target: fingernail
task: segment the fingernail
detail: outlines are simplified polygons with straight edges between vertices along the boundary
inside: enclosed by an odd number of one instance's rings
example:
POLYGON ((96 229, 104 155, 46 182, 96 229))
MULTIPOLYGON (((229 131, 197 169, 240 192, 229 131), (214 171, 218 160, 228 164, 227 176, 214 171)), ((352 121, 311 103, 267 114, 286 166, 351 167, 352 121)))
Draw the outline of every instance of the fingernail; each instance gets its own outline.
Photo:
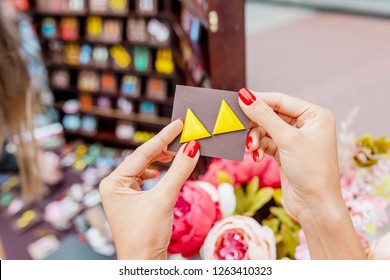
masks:
POLYGON ((250 136, 248 136, 246 142, 246 147, 249 151, 251 144, 252 146, 253 138, 250 136))
POLYGON ((255 102, 256 101, 256 97, 254 96, 252 92, 245 88, 243 88, 239 91, 238 95, 241 100, 244 104, 248 106, 255 102))
POLYGON ((186 155, 191 158, 194 158, 197 153, 199 149, 199 143, 196 141, 193 140, 189 142, 185 145, 183 152, 186 155))
POLYGON ((177 121, 178 120, 183 121, 183 118, 180 117, 175 120, 177 121))
POLYGON ((253 159, 256 163, 259 158, 259 153, 257 150, 253 152, 253 159))

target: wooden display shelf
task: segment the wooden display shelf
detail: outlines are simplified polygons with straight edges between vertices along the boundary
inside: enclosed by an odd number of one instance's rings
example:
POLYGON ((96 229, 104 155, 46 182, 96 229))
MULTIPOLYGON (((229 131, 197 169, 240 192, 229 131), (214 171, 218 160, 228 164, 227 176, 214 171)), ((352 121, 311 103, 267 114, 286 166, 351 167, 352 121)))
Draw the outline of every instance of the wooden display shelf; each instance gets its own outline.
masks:
POLYGON ((172 46, 170 41, 165 43, 149 42, 132 41, 126 40, 118 42, 110 42, 102 40, 96 40, 88 38, 65 39, 57 36, 55 37, 47 37, 41 36, 40 40, 41 42, 42 43, 54 41, 60 41, 66 43, 86 44, 95 45, 93 44, 100 45, 112 46, 115 45, 121 45, 125 47, 142 46, 148 47, 151 48, 161 48, 168 47, 172 46))
POLYGON ((193 0, 181 0, 182 3, 187 7, 189 11, 193 13, 204 27, 208 29, 209 27, 208 17, 207 12, 201 9, 197 3, 193 0))
POLYGON ((117 120, 122 120, 151 125, 155 126, 159 126, 159 127, 167 125, 170 123, 170 118, 139 113, 132 113, 128 114, 116 109, 101 108, 93 106, 90 110, 86 110, 80 109, 80 113, 93 115, 97 117, 108 119, 117 120))
POLYGON ((168 11, 162 11, 155 15, 141 14, 137 13, 133 10, 129 10, 124 13, 116 12, 103 12, 85 11, 81 12, 71 11, 47 11, 39 9, 31 9, 29 13, 33 16, 46 17, 63 17, 61 16, 70 17, 84 17, 95 16, 115 18, 120 18, 125 19, 131 17, 151 18, 155 18, 164 20, 164 19, 168 20, 172 18, 172 13, 168 11))
POLYGON ((84 94, 88 95, 97 96, 103 95, 108 97, 115 98, 123 97, 132 101, 140 101, 138 102, 148 101, 159 104, 168 105, 173 105, 173 103, 174 99, 172 97, 168 97, 168 98, 164 100, 160 100, 146 97, 143 93, 141 96, 137 97, 128 96, 123 94, 119 91, 114 92, 98 91, 91 92, 87 91, 79 90, 78 88, 74 87, 70 87, 66 88, 58 87, 52 85, 51 88, 53 91, 64 92, 69 92, 77 94, 84 94))
POLYGON ((112 66, 101 66, 90 64, 86 65, 80 64, 77 65, 73 64, 61 63, 47 62, 46 65, 49 68, 63 69, 65 68, 77 70, 91 70, 111 72, 119 73, 138 76, 144 76, 148 77, 157 78, 172 79, 176 77, 176 73, 174 72, 175 73, 169 75, 163 74, 158 73, 152 70, 148 70, 144 72, 135 71, 135 70, 117 68, 112 66))

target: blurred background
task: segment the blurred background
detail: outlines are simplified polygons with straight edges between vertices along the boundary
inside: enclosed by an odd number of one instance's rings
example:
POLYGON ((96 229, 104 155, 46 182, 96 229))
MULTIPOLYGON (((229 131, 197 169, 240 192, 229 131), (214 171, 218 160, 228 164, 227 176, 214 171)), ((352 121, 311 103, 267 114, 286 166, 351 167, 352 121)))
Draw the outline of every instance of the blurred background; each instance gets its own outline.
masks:
POLYGON ((246 1, 246 16, 247 86, 258 91, 272 91, 283 92, 306 99, 331 109, 339 121, 345 120, 350 112, 357 106, 361 108, 351 128, 358 134, 371 133, 378 137, 389 133, 389 126, 382 124, 386 120, 390 101, 390 20, 390 0, 270 0, 268 1, 246 1))
MULTIPOLYGON (((111 233, 102 208, 98 187, 100 180, 112 171, 123 159, 170 122, 176 85, 181 84, 207 88, 226 89, 236 92, 244 86, 255 91, 283 92, 329 108, 334 112, 347 146, 341 148, 349 182, 356 178, 348 173, 350 168, 362 169, 374 162, 369 174, 371 179, 380 174, 381 180, 362 184, 375 186, 383 180, 382 190, 387 196, 390 191, 390 161, 376 165, 378 157, 389 154, 374 148, 390 145, 388 140, 374 142, 371 137, 356 145, 351 135, 372 134, 375 138, 390 134, 390 126, 387 122, 390 103, 390 0, 124 0, 0 0, 0 9, 20 32, 22 53, 25 58, 34 89, 39 93, 35 135, 39 141, 39 165, 43 186, 37 192, 35 198, 25 199, 15 153, 16 149, 14 139, 6 139, 0 161, 0 257, 12 259, 114 259, 116 255, 111 233), (364 158, 356 160, 358 152, 364 158), (340 125, 347 120, 348 127, 340 125)), ((354 204, 360 209, 355 216, 368 218, 360 222, 374 232, 388 222, 390 197, 388 201, 372 208, 359 207, 361 200, 354 204), (377 210, 379 218, 371 225, 370 215, 377 210)), ((216 160, 217 165, 228 166, 231 172, 242 169, 252 177, 259 172, 275 181, 275 189, 280 187, 278 167, 274 164, 273 173, 264 171, 269 167, 254 164, 247 154, 247 161, 239 168, 234 163, 216 160)), ((156 164, 150 167, 162 170, 160 177, 143 184, 144 191, 152 188, 170 165, 156 164)), ((206 172, 211 159, 203 157, 191 180, 206 172)), ((293 231, 297 247, 299 225, 293 231)), ((376 197, 363 205, 372 206, 376 197)), ((378 230, 385 233, 388 226, 378 230)), ((289 256, 294 258, 294 251, 289 256)))

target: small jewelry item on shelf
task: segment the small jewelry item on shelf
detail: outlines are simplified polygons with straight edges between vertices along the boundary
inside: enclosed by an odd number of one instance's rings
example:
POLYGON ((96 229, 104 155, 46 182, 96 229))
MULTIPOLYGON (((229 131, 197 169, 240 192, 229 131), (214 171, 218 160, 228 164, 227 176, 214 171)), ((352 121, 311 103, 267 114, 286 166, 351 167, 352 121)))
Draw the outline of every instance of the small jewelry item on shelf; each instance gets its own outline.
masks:
POLYGON ((200 83, 205 74, 205 73, 200 64, 196 64, 192 69, 192 75, 194 80, 196 84, 200 83))
POLYGON ((116 127, 115 133, 117 138, 125 140, 132 140, 133 136, 134 136, 135 130, 134 126, 132 123, 124 122, 119 122, 116 127))
POLYGON ((123 46, 119 45, 115 45, 110 48, 110 54, 113 59, 114 63, 114 66, 116 66, 120 68, 121 69, 127 69, 130 65, 132 61, 131 55, 129 53, 123 46))
POLYGON ((87 18, 87 37, 92 40, 99 40, 101 37, 103 33, 103 21, 101 17, 97 16, 91 16, 87 18))
POLYGON ((122 82, 121 91, 123 95, 134 97, 138 97, 140 94, 140 84, 138 76, 126 75, 124 77, 123 75, 122 82))
POLYGON ((56 22, 54 18, 48 17, 42 19, 42 26, 41 33, 42 31, 42 36, 46 38, 55 38, 57 34, 56 26, 56 22))
POLYGON ((183 8, 181 14, 181 25, 184 31, 184 32, 188 34, 190 32, 191 24, 192 21, 194 17, 193 16, 189 10, 185 8, 183 8))
POLYGON ((117 101, 117 108, 122 112, 127 114, 131 114, 133 111, 133 107, 134 109, 133 103, 129 100, 123 97, 119 97, 117 101))
POLYGON ((63 57, 64 45, 62 42, 58 41, 50 41, 48 45, 48 49, 49 49, 48 53, 49 57, 49 62, 53 63, 62 64, 63 62, 63 57))
POLYGON ((82 91, 93 92, 99 91, 100 87, 100 78, 98 73, 94 71, 88 70, 83 70, 79 72, 78 81, 78 89, 82 91))
POLYGON ((136 131, 134 135, 133 140, 136 143, 144 143, 146 142, 152 138, 157 134, 153 132, 140 131, 136 131))
POLYGON ((81 47, 79 56, 79 60, 80 64, 85 65, 89 64, 91 60, 92 53, 92 49, 91 45, 87 44, 83 44, 81 47))
POLYGON ((70 99, 66 101, 65 102, 62 107, 62 110, 67 114, 75 114, 79 112, 80 110, 80 104, 79 100, 75 99, 70 99))
POLYGON ((116 13, 123 14, 127 13, 128 9, 128 0, 109 0, 108 5, 111 12, 116 13))
POLYGON ((109 52, 107 48, 103 45, 97 45, 99 46, 95 46, 92 53, 93 62, 95 66, 102 67, 107 67, 109 62, 109 52))
POLYGON ((55 87, 61 88, 64 89, 69 87, 70 79, 69 71, 68 70, 56 69, 51 72, 50 78, 51 84, 55 87))
POLYGON ((97 105, 99 108, 106 109, 111 109, 112 107, 111 99, 109 97, 103 96, 99 96, 97 100, 97 105))
POLYGON ((60 230, 64 230, 69 229, 72 225, 71 221, 75 216, 82 211, 82 206, 77 202, 70 196, 66 196, 61 200, 56 200, 51 202, 46 205, 44 213, 44 220, 52 225, 55 229, 60 230))
POLYGON ((150 78, 147 80, 146 89, 146 96, 151 99, 161 100, 165 100, 167 97, 167 81, 164 79, 154 78, 150 78))
POLYGON ((61 39, 66 40, 75 40, 78 38, 79 34, 79 23, 77 18, 73 17, 62 17, 60 21, 59 31, 59 35, 61 39))
POLYGON ((158 115, 156 103, 155 105, 153 102, 147 101, 143 101, 140 105, 139 109, 139 113, 150 115, 158 115))
POLYGON ((144 19, 140 19, 130 18, 127 23, 127 30, 126 35, 127 33, 127 39, 131 42, 146 42, 149 38, 146 26, 146 23, 144 19))
POLYGON ((110 73, 103 73, 101 76, 101 90, 105 92, 114 93, 117 89, 117 84, 116 77, 114 74, 110 73))
POLYGON ((116 43, 120 42, 122 38, 122 27, 123 29, 122 23, 120 20, 112 19, 106 19, 103 24, 103 31, 102 38, 105 42, 116 43))
POLYGON ((189 34, 190 36, 191 41, 196 42, 200 41, 199 40, 200 32, 200 21, 198 19, 194 18, 191 23, 191 26, 189 34))
POLYGON ((135 48, 134 46, 134 66, 136 71, 142 72, 147 71, 149 67, 150 53, 150 52, 149 48, 136 46, 135 48))
POLYGON ((94 117, 90 115, 84 115, 81 119, 81 129, 83 132, 91 135, 96 134, 97 130, 97 119, 94 117))
POLYGON ((157 19, 153 18, 154 19, 149 20, 147 27, 148 34, 150 35, 151 42, 154 43, 165 44, 169 42, 170 36, 170 30, 167 24, 162 22, 157 19))
POLYGON ((85 0, 69 0, 68 7, 69 11, 74 12, 84 12, 86 7, 85 4, 85 0))
POLYGON ((157 0, 136 0, 136 12, 141 15, 156 15, 158 11, 158 5, 157 0))
POLYGON ((79 65, 79 60, 80 46, 76 44, 70 43, 69 43, 65 45, 64 50, 64 57, 63 59, 66 64, 73 65, 79 65))
POLYGON ((11 222, 11 227, 16 233, 20 234, 24 232, 35 225, 41 222, 42 220, 42 216, 37 210, 31 209, 27 209, 29 210, 24 211, 21 215, 12 221, 11 222))
POLYGON ((174 66, 172 54, 172 50, 169 48, 161 48, 157 50, 157 57, 155 63, 155 67, 157 72, 161 74, 169 75, 173 73, 174 71, 174 66))
POLYGON ((75 131, 79 129, 81 125, 81 121, 79 115, 77 114, 73 114, 71 115, 66 115, 64 116, 62 121, 63 123, 63 125, 66 130, 75 131))
POLYGON ((95 12, 106 12, 107 10, 107 5, 108 0, 89 0, 89 8, 90 12, 94 13, 95 12))
POLYGON ((26 247, 27 251, 33 260, 42 260, 46 258, 57 250, 60 246, 60 242, 57 238, 57 237, 52 234, 48 234, 50 235, 46 235, 31 243, 26 247))
POLYGON ((85 111, 89 111, 92 107, 93 106, 92 97, 88 94, 80 94, 79 100, 80 100, 81 109, 85 111))

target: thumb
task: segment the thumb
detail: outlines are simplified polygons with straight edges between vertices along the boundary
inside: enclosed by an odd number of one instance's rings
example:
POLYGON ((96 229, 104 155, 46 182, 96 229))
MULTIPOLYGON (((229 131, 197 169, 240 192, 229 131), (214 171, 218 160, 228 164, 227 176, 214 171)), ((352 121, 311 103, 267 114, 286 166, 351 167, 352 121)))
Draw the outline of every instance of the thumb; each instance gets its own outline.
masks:
POLYGON ((289 131, 293 128, 279 117, 267 103, 258 95, 243 87, 238 93, 239 99, 239 104, 241 108, 248 118, 260 126, 263 127, 272 138, 278 146, 282 145, 285 141, 289 131))
POLYGON ((158 195, 162 199, 167 200, 169 205, 173 206, 177 199, 178 194, 185 181, 186 181, 193 171, 197 163, 200 156, 199 149, 199 143, 196 141, 191 141, 182 146, 178 152, 171 166, 164 177, 160 181, 151 191, 158 195))

